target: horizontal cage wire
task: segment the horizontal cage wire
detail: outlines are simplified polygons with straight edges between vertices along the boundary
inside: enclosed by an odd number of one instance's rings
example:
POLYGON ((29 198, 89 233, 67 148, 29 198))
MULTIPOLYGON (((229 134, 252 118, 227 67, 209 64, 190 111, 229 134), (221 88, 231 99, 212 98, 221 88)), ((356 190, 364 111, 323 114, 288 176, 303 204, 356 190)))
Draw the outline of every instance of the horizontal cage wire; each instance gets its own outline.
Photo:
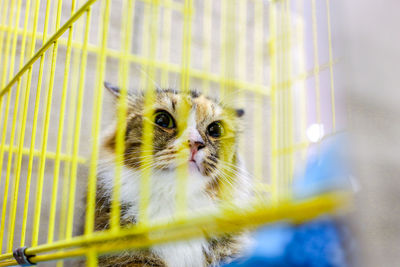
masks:
MULTIPOLYGON (((328 193, 299 201, 292 198, 293 179, 302 167, 311 149, 317 150, 322 136, 333 135, 343 128, 343 120, 337 112, 341 107, 335 100, 334 67, 337 60, 333 55, 329 0, 273 1, 251 0, 136 0, 56 0, 0 0, 0 197, 1 201, 0 248, 0 267, 18 264, 12 254, 16 248, 27 247, 25 252, 31 263, 57 260, 56 266, 74 266, 85 258, 87 266, 102 266, 102 255, 130 249, 137 250, 169 242, 235 233, 281 220, 306 221, 341 208, 348 198, 342 193, 328 193), (222 109, 231 126, 224 122, 213 127, 222 127, 218 144, 218 163, 226 161, 208 192, 214 200, 213 209, 193 210, 191 170, 186 163, 188 155, 187 141, 174 152, 170 202, 164 203, 172 212, 153 215, 154 189, 160 187, 154 180, 163 161, 155 156, 155 143, 161 137, 153 118, 172 119, 155 108, 161 102, 160 91, 169 90, 168 98, 176 99, 175 129, 176 138, 186 138, 193 109, 205 105, 215 105, 215 110, 222 109), (129 143, 128 132, 132 131, 133 111, 138 108, 137 99, 141 99, 140 143, 129 143), (135 184, 136 202, 132 207, 126 203, 127 174, 136 173, 139 182, 135 184), (239 200, 240 175, 246 175, 247 198, 239 200), (130 221, 122 215, 129 209, 135 209, 136 218, 130 221), (104 212, 98 206, 105 194, 109 200, 104 212), (110 184, 100 186, 105 172, 112 177, 110 184), (240 135, 236 133, 238 119, 243 124, 240 135), (231 153, 234 149, 241 155, 240 159, 231 153), (108 186, 107 193, 100 190, 108 186)), ((173 134, 168 123, 164 132, 173 134)))

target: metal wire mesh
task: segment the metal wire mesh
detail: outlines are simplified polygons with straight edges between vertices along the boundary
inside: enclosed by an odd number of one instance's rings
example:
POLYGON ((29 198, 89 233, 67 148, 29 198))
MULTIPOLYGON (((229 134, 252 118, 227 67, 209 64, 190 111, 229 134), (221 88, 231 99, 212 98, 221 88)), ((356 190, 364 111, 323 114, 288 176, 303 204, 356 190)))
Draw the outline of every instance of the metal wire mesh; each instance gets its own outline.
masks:
MULTIPOLYGON (((97 266, 97 256, 102 253, 129 248, 137 248, 168 241, 192 238, 203 234, 204 228, 211 234, 231 232, 282 219, 306 220, 336 208, 341 199, 334 195, 326 195, 302 202, 292 202, 290 189, 295 170, 305 158, 310 144, 306 135, 308 124, 324 125, 327 134, 334 134, 343 123, 336 113, 333 66, 335 62, 332 48, 329 0, 280 1, 242 0, 199 1, 191 0, 128 0, 122 1, 98 0, 80 1, 0 0, 0 144, 0 189, 2 193, 0 236, 0 267, 15 264, 12 255, 13 248, 27 246, 32 263, 78 256, 86 256, 88 266, 97 266), (123 90, 117 114, 116 185, 121 174, 124 145, 123 141, 127 88, 142 88, 146 95, 145 110, 150 110, 155 87, 172 88, 184 91, 194 88, 212 96, 234 100, 246 108, 247 116, 245 136, 240 142, 241 153, 245 156, 257 197, 248 201, 253 205, 243 210, 232 207, 227 199, 217 213, 192 217, 187 215, 186 188, 187 171, 184 167, 177 170, 176 219, 172 222, 149 222, 146 212, 149 196, 151 171, 142 171, 140 211, 141 223, 127 228, 120 228, 120 206, 117 200, 113 202, 109 231, 94 232, 94 215, 97 167, 101 132, 111 121, 110 100, 103 96, 103 84, 105 80, 119 84, 123 90), (80 201, 85 192, 87 204, 80 201)), ((152 127, 144 122, 144 147, 151 147, 152 127)), ((120 187, 114 186, 113 199, 119 199, 120 187)), ((184 118, 188 108, 183 107, 178 114, 184 118)))

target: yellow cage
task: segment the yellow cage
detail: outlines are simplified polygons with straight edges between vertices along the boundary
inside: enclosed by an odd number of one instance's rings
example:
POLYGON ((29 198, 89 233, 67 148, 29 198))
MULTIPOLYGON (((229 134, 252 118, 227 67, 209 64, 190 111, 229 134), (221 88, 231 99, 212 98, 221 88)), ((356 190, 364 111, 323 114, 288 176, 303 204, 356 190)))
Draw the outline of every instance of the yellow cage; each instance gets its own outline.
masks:
MULTIPOLYGON (((0 236, 0 267, 16 264, 12 251, 24 245, 32 263, 59 259, 56 266, 62 266, 64 258, 86 257, 87 266, 97 266, 97 255, 129 248, 133 249, 170 241, 194 238, 206 232, 210 235, 233 232, 281 220, 303 221, 337 209, 344 200, 337 194, 328 194, 300 201, 291 201, 292 176, 306 158, 310 143, 306 130, 310 124, 324 125, 326 134, 335 134, 344 124, 336 114, 333 67, 335 62, 331 40, 330 1, 326 0, 217 0, 68 0, 0 0, 0 193, 1 213, 0 236), (185 169, 177 171, 177 217, 172 223, 143 221, 128 228, 120 228, 118 202, 113 203, 110 230, 94 233, 94 210, 99 140, 102 130, 110 120, 110 101, 105 95, 102 81, 110 81, 121 86, 123 95, 131 87, 144 89, 148 98, 147 105, 151 104, 152 92, 155 87, 174 88, 184 91, 194 87, 206 94, 233 98, 247 110, 247 124, 246 141, 241 140, 240 149, 246 157, 256 195, 250 208, 240 210, 224 202, 219 212, 195 217, 185 216, 185 169), (84 235, 78 235, 79 219, 85 215, 84 235), (77 202, 87 189, 87 204, 82 208, 77 202)), ((148 172, 143 172, 141 188, 141 217, 146 218, 146 201, 149 193, 148 172)), ((118 157, 122 157, 124 128, 119 126, 117 141, 118 157)), ((123 125, 125 104, 118 108, 118 125, 123 125)), ((145 126, 146 145, 151 143, 151 128, 145 126)), ((119 198, 119 186, 114 189, 114 200, 119 198)), ((121 169, 117 163, 116 180, 121 169)))

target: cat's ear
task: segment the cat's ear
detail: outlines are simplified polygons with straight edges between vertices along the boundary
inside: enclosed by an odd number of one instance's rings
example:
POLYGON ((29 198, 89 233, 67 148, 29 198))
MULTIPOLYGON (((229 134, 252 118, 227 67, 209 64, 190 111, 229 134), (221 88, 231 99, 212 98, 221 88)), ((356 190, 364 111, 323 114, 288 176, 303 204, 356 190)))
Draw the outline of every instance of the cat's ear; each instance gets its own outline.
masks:
POLYGON ((115 97, 119 98, 121 94, 120 89, 119 87, 108 82, 104 81, 104 85, 107 90, 108 88, 108 91, 112 93, 115 97))
POLYGON ((243 116, 245 113, 244 109, 238 109, 234 110, 236 111, 237 118, 238 116, 239 118, 243 116))

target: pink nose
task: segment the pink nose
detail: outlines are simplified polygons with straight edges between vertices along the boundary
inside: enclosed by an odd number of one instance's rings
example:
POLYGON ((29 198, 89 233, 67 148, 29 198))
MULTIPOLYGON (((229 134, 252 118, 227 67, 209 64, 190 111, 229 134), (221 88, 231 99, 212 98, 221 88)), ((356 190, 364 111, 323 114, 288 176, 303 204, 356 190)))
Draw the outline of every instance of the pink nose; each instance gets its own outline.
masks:
POLYGON ((197 142, 189 141, 190 144, 191 156, 190 160, 194 160, 194 157, 198 151, 205 147, 205 144, 202 142, 197 142))

